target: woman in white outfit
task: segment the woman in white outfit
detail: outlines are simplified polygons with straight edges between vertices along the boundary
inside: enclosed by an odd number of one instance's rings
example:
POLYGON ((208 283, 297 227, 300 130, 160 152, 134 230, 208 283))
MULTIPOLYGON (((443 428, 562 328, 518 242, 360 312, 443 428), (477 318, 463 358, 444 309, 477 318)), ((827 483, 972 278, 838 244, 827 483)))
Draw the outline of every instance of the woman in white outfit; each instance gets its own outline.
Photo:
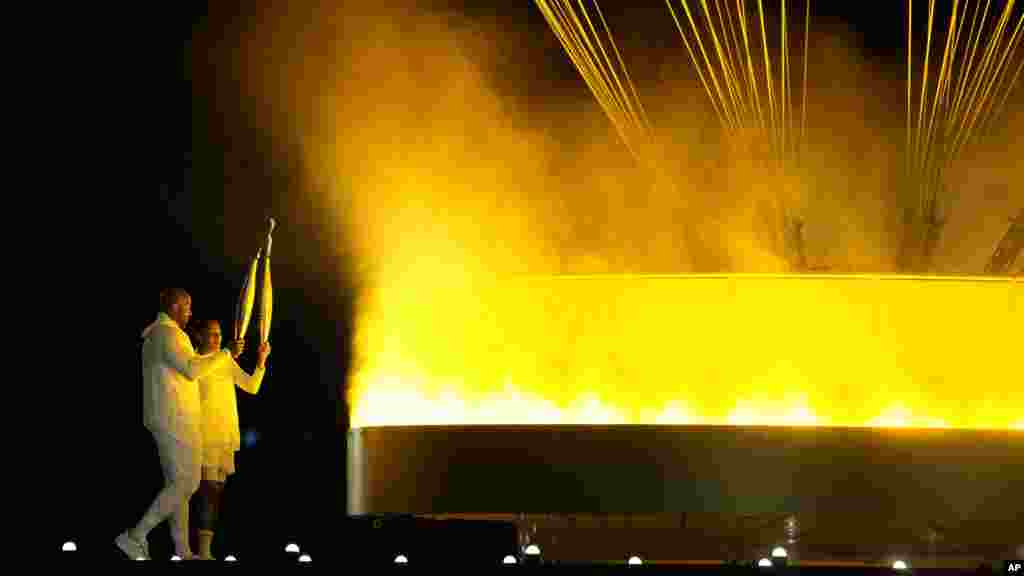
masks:
MULTIPOLYGON (((265 372, 265 364, 270 351, 269 343, 263 343, 258 350, 256 368, 250 376, 234 360, 199 378, 199 386, 201 410, 202 466, 202 478, 197 494, 199 501, 198 543, 200 559, 212 559, 211 547, 226 479, 235 472, 235 454, 240 448, 240 435, 235 387, 253 395, 258 394, 265 372)), ((219 321, 209 320, 198 324, 194 337, 198 338, 200 354, 215 352, 220 349, 222 336, 219 321)))

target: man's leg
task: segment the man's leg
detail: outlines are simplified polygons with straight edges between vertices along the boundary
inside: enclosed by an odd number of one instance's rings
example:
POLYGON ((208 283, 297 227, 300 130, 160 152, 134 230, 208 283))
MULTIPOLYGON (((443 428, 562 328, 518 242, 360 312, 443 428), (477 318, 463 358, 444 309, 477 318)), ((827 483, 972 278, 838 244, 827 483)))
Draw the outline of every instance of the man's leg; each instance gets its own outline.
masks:
POLYGON ((197 441, 195 444, 178 443, 175 455, 177 459, 175 463, 177 473, 184 479, 185 492, 180 494, 180 498, 170 517, 170 527, 175 549, 175 554, 183 559, 192 559, 193 555, 191 549, 189 538, 189 501, 198 489, 201 478, 201 448, 197 441))
POLYGON ((117 537, 116 543, 123 552, 130 557, 142 556, 148 558, 147 538, 150 531, 167 517, 180 516, 177 520, 172 519, 172 535, 175 540, 176 553, 184 558, 181 552, 188 552, 187 531, 184 540, 184 547, 180 546, 181 539, 174 528, 183 526, 187 529, 187 500, 196 489, 199 480, 198 450, 168 435, 154 432, 166 483, 136 526, 117 537), (184 502, 186 506, 183 525, 181 515, 181 507, 184 502))

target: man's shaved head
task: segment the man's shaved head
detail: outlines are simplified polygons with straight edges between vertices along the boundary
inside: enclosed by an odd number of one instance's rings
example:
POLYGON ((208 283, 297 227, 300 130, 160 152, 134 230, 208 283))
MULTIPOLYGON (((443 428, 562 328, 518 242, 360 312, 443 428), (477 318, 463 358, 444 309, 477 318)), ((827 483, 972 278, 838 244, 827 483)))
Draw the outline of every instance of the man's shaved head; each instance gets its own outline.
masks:
POLYGON ((182 329, 185 329, 191 316, 191 298, 187 291, 181 288, 169 288, 161 291, 160 296, 160 311, 166 314, 176 321, 182 329))

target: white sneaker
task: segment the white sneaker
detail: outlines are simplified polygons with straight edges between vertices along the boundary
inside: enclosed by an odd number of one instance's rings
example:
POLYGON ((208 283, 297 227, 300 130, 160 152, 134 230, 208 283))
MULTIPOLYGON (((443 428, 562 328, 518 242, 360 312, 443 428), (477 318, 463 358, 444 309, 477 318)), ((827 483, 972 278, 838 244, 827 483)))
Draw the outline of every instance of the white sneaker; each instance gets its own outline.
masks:
POLYGON ((140 558, 149 559, 148 547, 148 543, 138 541, 133 538, 127 532, 119 535, 115 540, 116 546, 126 555, 132 560, 136 560, 140 558))

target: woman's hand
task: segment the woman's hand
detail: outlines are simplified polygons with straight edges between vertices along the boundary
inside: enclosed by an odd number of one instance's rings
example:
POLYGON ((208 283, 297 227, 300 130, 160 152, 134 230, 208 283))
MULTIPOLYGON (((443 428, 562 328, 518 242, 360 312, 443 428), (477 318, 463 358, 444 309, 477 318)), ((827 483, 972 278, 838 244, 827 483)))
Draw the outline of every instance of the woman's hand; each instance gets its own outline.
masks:
POLYGON ((264 342, 259 346, 258 352, 257 365, 262 368, 265 367, 266 360, 269 355, 271 349, 270 347, 269 342, 264 342))

